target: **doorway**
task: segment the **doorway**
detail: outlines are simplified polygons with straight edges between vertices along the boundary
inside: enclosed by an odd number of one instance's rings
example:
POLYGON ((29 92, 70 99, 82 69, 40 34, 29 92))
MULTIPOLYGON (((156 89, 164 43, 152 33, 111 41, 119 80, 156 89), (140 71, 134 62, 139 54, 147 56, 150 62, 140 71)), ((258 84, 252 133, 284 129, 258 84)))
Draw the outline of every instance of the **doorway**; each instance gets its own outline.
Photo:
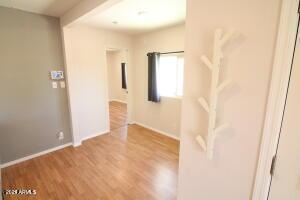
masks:
POLYGON ((107 77, 108 83, 108 95, 109 113, 110 129, 111 131, 127 126, 128 122, 128 89, 129 91, 128 82, 128 70, 127 51, 120 49, 107 49, 106 52, 107 77))
MULTIPOLYGON (((300 199, 300 161, 299 157, 300 147, 299 143, 300 139, 300 126, 299 122, 300 112, 300 104, 299 106, 300 98, 300 46, 296 38, 294 53, 293 62, 289 79, 288 91, 287 93, 285 106, 282 121, 280 135, 278 142, 277 150, 273 165, 272 174, 273 174, 270 187, 268 200, 275 200, 288 199, 293 200, 300 199)), ((299 33, 297 37, 299 40, 299 33)))
POLYGON ((280 199, 299 199, 299 174, 299 170, 294 170, 299 166, 293 162, 299 162, 296 149, 300 149, 294 145, 295 140, 291 139, 296 135, 292 131, 299 131, 296 129, 291 131, 291 127, 295 126, 294 122, 297 118, 295 111, 300 108, 292 103, 297 98, 297 94, 292 89, 296 83, 295 79, 299 77, 295 68, 299 68, 297 63, 299 48, 297 40, 299 21, 299 0, 283 0, 280 19, 280 23, 277 41, 271 82, 267 109, 266 112, 264 128, 255 182, 253 193, 253 199, 273 200, 280 199), (292 157, 295 159, 291 162, 285 162, 292 157), (287 174, 292 173, 293 177, 287 174))

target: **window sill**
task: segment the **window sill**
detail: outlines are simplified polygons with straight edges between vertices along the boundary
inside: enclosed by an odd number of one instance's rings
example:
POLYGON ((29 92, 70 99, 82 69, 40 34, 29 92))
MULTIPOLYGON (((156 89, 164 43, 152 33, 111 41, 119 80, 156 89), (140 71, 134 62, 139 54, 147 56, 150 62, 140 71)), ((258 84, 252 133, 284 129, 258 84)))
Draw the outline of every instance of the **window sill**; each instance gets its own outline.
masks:
POLYGON ((165 96, 161 95, 161 98, 165 99, 163 98, 170 99, 175 99, 182 100, 182 96, 165 96))

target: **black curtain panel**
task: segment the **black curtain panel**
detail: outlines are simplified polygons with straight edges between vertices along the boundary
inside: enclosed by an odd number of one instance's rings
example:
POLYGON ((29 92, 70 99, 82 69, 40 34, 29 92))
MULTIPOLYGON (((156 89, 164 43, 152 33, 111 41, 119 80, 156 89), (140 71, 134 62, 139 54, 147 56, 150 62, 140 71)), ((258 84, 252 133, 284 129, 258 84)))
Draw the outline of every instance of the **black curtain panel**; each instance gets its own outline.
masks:
POLYGON ((122 87, 123 89, 127 89, 127 85, 126 74, 126 64, 125 63, 121 63, 121 67, 122 79, 122 87))
POLYGON ((158 70, 159 60, 160 54, 155 52, 151 53, 149 53, 147 54, 148 58, 148 101, 156 102, 160 102, 160 96, 158 88, 158 70))

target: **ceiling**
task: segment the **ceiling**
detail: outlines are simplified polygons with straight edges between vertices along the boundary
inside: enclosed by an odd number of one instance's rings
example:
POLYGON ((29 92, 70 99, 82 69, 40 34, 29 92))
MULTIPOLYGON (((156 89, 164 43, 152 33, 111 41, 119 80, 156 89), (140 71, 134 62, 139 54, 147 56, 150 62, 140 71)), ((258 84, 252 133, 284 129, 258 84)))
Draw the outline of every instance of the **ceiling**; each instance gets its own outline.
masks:
POLYGON ((47 15, 57 17, 59 17, 69 10, 81 1, 82 0, 0 0, 0 6, 8 7, 17 9, 30 12, 47 15))
POLYGON ((80 23, 82 23, 96 27, 118 31, 130 34, 137 34, 143 32, 145 32, 164 27, 182 23, 185 21, 186 9, 186 0, 123 0, 108 8, 84 20, 80 23))

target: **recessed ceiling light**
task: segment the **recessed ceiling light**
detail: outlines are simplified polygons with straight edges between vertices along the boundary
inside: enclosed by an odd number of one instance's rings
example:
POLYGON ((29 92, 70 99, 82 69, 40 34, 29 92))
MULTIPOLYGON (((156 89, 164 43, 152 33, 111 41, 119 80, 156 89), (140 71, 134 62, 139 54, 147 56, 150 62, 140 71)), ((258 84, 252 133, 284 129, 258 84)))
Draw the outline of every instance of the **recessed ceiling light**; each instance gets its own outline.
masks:
POLYGON ((119 23, 116 21, 112 21, 113 24, 117 25, 119 23))
POLYGON ((144 15, 148 12, 141 10, 143 11, 138 11, 138 13, 136 13, 140 16, 144 15))

